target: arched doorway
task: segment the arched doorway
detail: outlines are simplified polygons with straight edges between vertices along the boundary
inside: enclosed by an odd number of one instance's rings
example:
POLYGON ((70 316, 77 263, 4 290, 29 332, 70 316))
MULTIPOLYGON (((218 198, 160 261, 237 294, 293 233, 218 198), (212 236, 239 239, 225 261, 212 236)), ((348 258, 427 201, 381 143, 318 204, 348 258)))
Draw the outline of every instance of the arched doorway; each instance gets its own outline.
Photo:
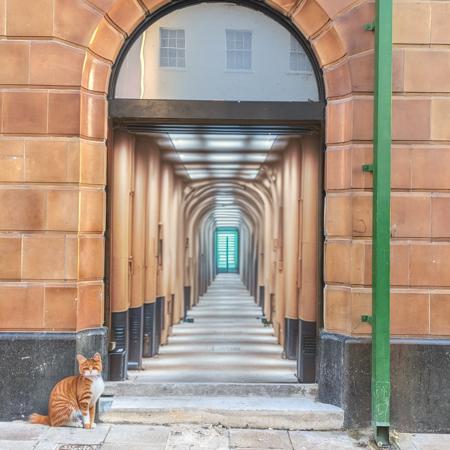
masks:
POLYGON ((180 322, 206 291, 218 272, 214 257, 214 234, 225 226, 237 226, 242 240, 240 251, 240 277, 262 310, 262 320, 271 325, 287 359, 297 361, 296 375, 300 382, 315 382, 317 321, 321 322, 321 209, 320 195, 324 109, 324 87, 318 64, 304 38, 284 17, 258 2, 229 3, 223 2, 176 2, 147 19, 131 36, 116 62, 110 85, 110 119, 111 126, 109 177, 111 188, 109 207, 111 266, 109 273, 112 339, 116 346, 111 353, 111 377, 123 380, 127 369, 141 368, 143 357, 158 354, 160 344, 166 344, 172 326, 180 322))

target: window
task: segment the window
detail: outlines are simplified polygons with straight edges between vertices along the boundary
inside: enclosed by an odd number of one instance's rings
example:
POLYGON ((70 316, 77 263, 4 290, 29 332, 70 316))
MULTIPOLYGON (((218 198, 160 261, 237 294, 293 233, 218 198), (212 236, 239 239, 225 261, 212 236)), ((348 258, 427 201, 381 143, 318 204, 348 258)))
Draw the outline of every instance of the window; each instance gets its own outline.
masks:
POLYGON ((302 47, 295 37, 291 34, 290 39, 291 46, 290 53, 290 71, 300 73, 312 73, 312 69, 309 60, 302 47))
POLYGON ((250 71, 252 67, 252 31, 230 30, 226 30, 227 65, 227 70, 246 71, 250 71))
POLYGON ((185 29, 176 29, 160 28, 160 67, 177 68, 185 68, 186 64, 185 53, 185 29))

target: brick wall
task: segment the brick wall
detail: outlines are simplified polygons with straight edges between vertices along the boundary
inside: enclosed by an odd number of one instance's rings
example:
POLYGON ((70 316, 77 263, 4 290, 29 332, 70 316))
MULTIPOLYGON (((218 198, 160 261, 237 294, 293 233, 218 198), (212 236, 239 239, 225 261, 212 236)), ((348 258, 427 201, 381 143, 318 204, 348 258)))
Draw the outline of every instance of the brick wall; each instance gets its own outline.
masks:
MULTIPOLYGON (((147 14, 165 2, 141 0, 0 0, 0 59, 10 61, 0 65, 2 119, 0 125, 0 320, 2 329, 25 330, 77 330, 103 324, 103 288, 107 102, 106 96, 111 66, 128 36, 147 14)), ((421 335, 450 335, 450 291, 449 194, 450 142, 449 51, 450 1, 395 1, 394 46, 393 200, 392 205, 392 329, 394 334, 421 335)), ((323 68, 328 99, 326 133, 325 278, 325 327, 330 331, 351 334, 366 334, 370 329, 360 322, 360 314, 370 313, 371 241, 371 175, 361 172, 361 164, 371 162, 373 84, 373 34, 362 27, 374 17, 374 2, 349 0, 270 1, 271 5, 289 15, 309 40, 323 68)))

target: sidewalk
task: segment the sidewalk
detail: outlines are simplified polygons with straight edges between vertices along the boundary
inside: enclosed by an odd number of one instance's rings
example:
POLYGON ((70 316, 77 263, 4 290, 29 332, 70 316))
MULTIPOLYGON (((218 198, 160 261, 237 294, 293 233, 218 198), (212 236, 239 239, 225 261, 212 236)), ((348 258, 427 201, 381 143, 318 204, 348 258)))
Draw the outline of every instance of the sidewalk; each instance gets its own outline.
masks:
MULTIPOLYGON (((315 432, 239 429, 228 429, 210 426, 203 427, 186 425, 172 426, 116 425, 99 424, 93 431, 73 428, 52 428, 20 422, 0 422, 0 450, 194 450, 198 449, 213 450, 332 450, 342 450, 368 448, 367 434, 359 436, 342 432, 315 432)), ((398 447, 402 450, 439 450, 450 449, 450 435, 424 434, 409 435, 400 434, 398 447)))
POLYGON ((172 426, 120 425, 99 424, 93 431, 73 428, 51 428, 39 425, 33 425, 22 422, 11 423, 0 423, 0 450, 164 450, 192 450, 197 449, 214 450, 249 449, 304 450, 341 450, 366 448, 366 439, 354 440, 345 432, 292 432, 273 430, 227 429, 219 427, 207 426, 203 427, 186 425, 172 426))

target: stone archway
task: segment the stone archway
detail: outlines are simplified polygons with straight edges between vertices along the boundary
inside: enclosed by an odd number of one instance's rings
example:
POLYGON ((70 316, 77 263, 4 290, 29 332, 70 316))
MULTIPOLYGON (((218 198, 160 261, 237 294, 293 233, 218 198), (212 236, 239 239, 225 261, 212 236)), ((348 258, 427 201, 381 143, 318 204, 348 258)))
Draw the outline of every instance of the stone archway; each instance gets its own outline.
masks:
MULTIPOLYGON (((267 2, 271 7, 283 13, 310 43, 322 70, 325 83, 326 111, 326 162, 325 191, 333 191, 332 197, 326 196, 327 210, 329 198, 334 201, 335 191, 347 191, 353 187, 349 181, 349 174, 355 161, 369 162, 372 133, 372 64, 373 34, 364 30, 363 23, 373 21, 373 3, 368 1, 356 4, 353 0, 334 2, 307 0, 295 2, 267 2), (352 141, 359 141, 357 146, 352 141)), ((109 80, 112 68, 126 40, 149 15, 156 14, 169 2, 142 0, 92 1, 102 16, 91 33, 83 67, 82 80, 80 133, 83 139, 99 141, 106 139, 108 134, 107 119, 107 101, 109 80)), ((344 242, 326 238, 324 260, 325 273, 326 293, 335 294, 335 284, 340 290, 342 284, 350 286, 350 280, 345 274, 350 271, 350 260, 346 261, 340 274, 334 275, 333 268, 336 263, 336 251, 343 245, 357 255, 359 265, 367 266, 368 262, 353 239, 352 231, 344 242)), ((353 205, 349 203, 342 211, 342 215, 351 217, 353 205)), ((325 327, 327 327, 327 311, 325 307, 325 327)), ((331 330, 335 325, 330 322, 331 330)), ((92 157, 86 153, 86 158, 92 157)))

